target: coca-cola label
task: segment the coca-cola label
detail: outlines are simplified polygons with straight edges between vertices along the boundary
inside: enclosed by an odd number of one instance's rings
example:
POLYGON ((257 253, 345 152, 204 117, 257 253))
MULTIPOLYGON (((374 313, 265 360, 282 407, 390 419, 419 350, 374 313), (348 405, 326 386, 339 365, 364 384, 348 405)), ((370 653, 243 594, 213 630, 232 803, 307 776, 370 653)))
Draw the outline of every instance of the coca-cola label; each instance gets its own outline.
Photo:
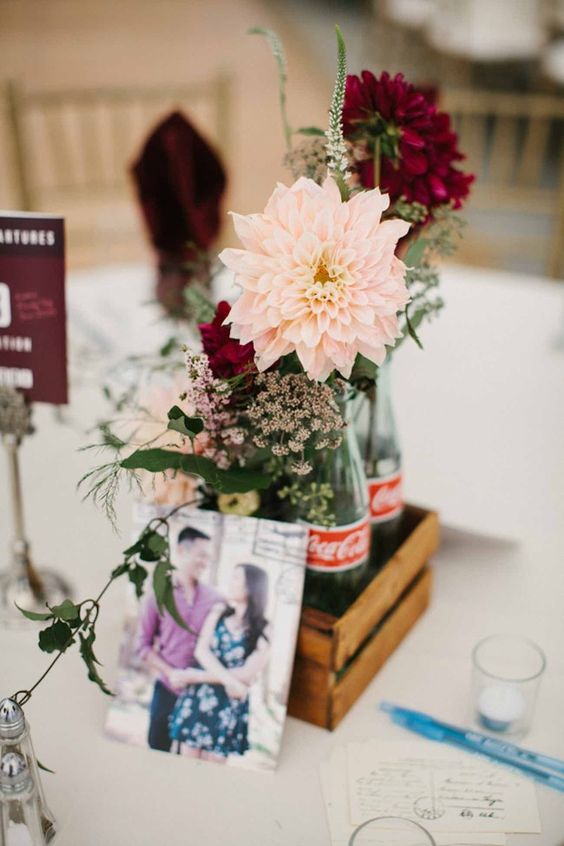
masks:
POLYGON ((378 523, 388 521, 400 514, 403 508, 402 479, 402 474, 400 471, 384 477, 368 479, 370 518, 372 523, 378 523))
POLYGON ((370 547, 370 523, 368 516, 353 523, 332 528, 309 525, 309 534, 307 560, 307 569, 319 572, 338 572, 352 569, 360 565, 368 558, 370 547))

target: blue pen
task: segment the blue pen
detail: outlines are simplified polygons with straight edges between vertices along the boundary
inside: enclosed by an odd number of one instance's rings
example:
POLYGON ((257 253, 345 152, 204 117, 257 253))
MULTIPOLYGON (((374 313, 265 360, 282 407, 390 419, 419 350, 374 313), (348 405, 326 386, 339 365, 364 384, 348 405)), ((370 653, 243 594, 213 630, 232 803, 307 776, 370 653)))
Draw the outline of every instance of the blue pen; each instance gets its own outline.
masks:
POLYGON ((391 714, 393 722, 428 739, 451 744, 468 751, 480 753, 498 762, 514 767, 520 772, 543 784, 564 793, 564 779, 531 765, 520 761, 516 757, 488 749, 466 736, 474 733, 442 726, 431 718, 421 720, 383 708, 391 714))
POLYGON ((425 713, 397 706, 385 701, 379 704, 380 710, 390 714, 400 714, 408 718, 431 724, 447 730, 457 732, 469 739, 474 743, 483 746, 486 751, 491 751, 516 758, 520 762, 555 771, 559 773, 564 773, 564 760, 541 754, 473 730, 461 728, 439 721, 425 713))

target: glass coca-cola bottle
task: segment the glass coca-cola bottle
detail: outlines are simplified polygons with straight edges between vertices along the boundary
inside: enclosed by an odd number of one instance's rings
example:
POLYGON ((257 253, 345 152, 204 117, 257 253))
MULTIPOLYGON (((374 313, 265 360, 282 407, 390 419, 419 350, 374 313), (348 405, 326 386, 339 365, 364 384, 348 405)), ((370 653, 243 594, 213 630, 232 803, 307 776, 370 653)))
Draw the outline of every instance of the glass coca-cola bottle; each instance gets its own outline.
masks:
POLYGON ((318 485, 328 486, 332 493, 329 503, 330 510, 335 516, 336 524, 333 528, 308 522, 310 528, 304 598, 304 604, 337 616, 341 615, 363 589, 368 568, 370 543, 370 526, 368 516, 367 484, 355 429, 351 421, 352 397, 339 401, 341 413, 346 423, 341 444, 335 449, 320 450, 315 456, 312 474, 308 478, 318 485))
POLYGON ((372 570, 384 564, 395 551, 399 543, 399 531, 404 506, 402 488, 402 461, 397 429, 393 412, 390 385, 390 362, 389 357, 378 370, 375 388, 372 394, 366 398, 363 413, 360 417, 359 429, 365 433, 360 438, 365 470, 367 478, 372 540, 371 544, 370 565, 372 570))

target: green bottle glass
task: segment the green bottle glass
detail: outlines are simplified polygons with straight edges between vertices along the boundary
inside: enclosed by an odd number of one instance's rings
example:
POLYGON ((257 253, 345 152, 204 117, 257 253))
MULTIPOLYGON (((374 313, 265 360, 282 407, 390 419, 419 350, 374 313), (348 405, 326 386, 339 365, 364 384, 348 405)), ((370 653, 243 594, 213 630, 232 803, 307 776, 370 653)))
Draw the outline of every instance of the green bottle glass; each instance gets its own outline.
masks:
POLYGON ((308 523, 310 529, 304 599, 304 604, 339 617, 354 600, 365 586, 369 560, 370 542, 370 527, 368 515, 368 489, 355 428, 352 422, 353 398, 349 397, 339 402, 341 413, 346 424, 341 445, 333 450, 322 450, 315 456, 311 480, 321 485, 329 485, 332 491, 331 507, 336 519, 336 525, 330 528, 308 523))

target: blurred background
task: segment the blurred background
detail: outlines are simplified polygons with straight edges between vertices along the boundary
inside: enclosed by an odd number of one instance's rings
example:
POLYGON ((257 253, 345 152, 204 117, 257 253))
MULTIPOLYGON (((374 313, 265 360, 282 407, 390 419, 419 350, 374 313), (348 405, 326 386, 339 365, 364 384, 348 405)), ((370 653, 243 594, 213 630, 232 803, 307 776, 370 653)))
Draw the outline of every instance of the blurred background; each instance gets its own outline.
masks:
POLYGON ((469 223, 458 262, 562 278, 564 274, 564 162, 562 157, 564 113, 564 0, 214 0, 0 0, 0 208, 58 211, 67 217, 70 269, 145 259, 150 253, 127 170, 156 122, 178 105, 220 152, 229 178, 221 242, 233 242, 226 213, 229 208, 245 213, 262 209, 276 178, 289 180, 282 163, 284 145, 278 109, 276 69, 265 41, 245 34, 254 25, 274 28, 284 41, 289 65, 288 98, 292 125, 325 125, 335 70, 334 23, 339 22, 347 40, 350 73, 364 69, 402 71, 412 82, 440 88, 441 101, 452 112, 470 168, 478 177, 467 211, 469 223))

